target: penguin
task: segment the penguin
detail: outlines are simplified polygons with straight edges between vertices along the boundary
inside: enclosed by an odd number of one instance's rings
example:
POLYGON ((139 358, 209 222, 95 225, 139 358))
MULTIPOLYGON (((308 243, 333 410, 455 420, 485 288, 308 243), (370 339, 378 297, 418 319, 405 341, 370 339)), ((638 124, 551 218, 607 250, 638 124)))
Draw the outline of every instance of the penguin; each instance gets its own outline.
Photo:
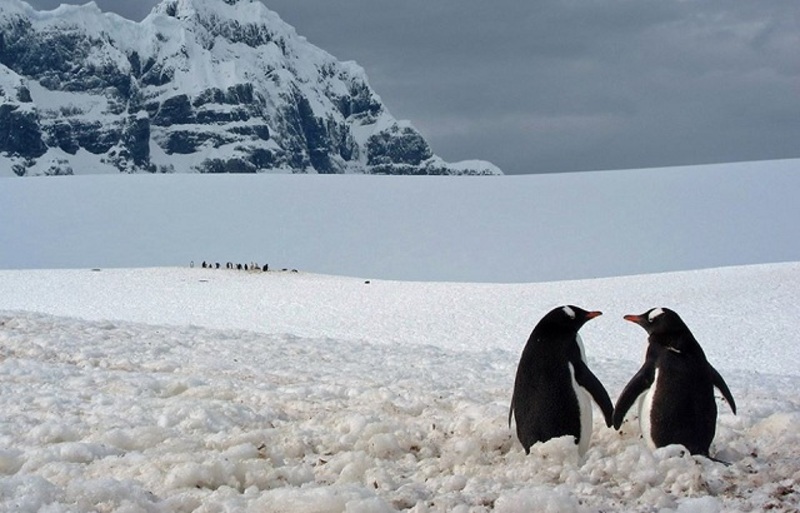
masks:
POLYGON ((625 315, 624 319, 639 325, 648 332, 648 343, 644 364, 626 385, 616 403, 613 415, 613 426, 618 431, 626 414, 635 401, 639 398, 639 420, 642 436, 651 450, 673 444, 682 444, 693 454, 709 457, 709 448, 715 434, 717 407, 714 396, 714 387, 718 388, 735 415, 736 405, 728 386, 720 374, 707 360, 701 347, 687 326, 677 313, 667 308, 653 308, 640 315, 625 315))
POLYGON ((580 457, 586 453, 592 433, 592 397, 599 406, 605 418, 606 426, 611 427, 613 407, 606 389, 587 366, 582 341, 577 331, 588 321, 600 315, 600 311, 587 311, 573 305, 566 305, 554 309, 545 315, 534 328, 524 348, 518 365, 509 414, 509 428, 513 416, 516 420, 517 437, 528 455, 533 444, 566 435, 574 435, 580 457))

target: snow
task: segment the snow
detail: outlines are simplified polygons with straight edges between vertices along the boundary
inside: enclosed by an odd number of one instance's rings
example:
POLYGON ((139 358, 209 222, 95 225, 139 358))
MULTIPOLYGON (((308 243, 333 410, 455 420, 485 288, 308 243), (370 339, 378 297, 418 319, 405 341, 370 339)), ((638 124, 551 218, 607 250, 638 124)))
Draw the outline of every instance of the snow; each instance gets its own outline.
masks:
MULTIPOLYGON (((773 262, 800 261, 800 237, 793 236, 783 220, 799 219, 800 159, 648 170, 492 177, 445 177, 230 175, 200 177, 192 174, 58 177, 4 180, 0 188, 0 248, 0 268, 84 268, 185 266, 191 261, 242 262, 252 261, 310 272, 380 279, 479 282, 535 282, 647 273, 773 262)), ((78 156, 93 170, 101 170, 98 157, 84 152, 78 156)), ((152 159, 160 164, 163 153, 152 143, 152 159)), ((631 312, 660 306, 647 301, 631 312)), ((0 173, 13 174, 9 166, 0 173)))
POLYGON ((13 71, 4 65, 0 64, 0 96, 6 97, 4 103, 9 102, 13 99, 16 99, 16 93, 18 88, 24 84, 23 78, 13 71))
POLYGON ((80 112, 80 117, 90 120, 100 120, 109 107, 109 100, 103 96, 78 92, 70 92, 47 89, 31 79, 27 84, 33 100, 40 112, 41 116, 45 118, 62 119, 74 117, 76 112, 80 112))
POLYGON ((7 270, 0 273, 0 511, 142 511, 146 512, 235 511, 349 512, 414 511, 647 511, 701 513, 714 511, 795 510, 800 504, 800 404, 797 337, 800 299, 800 262, 587 280, 513 284, 391 281, 284 271, 256 272, 194 268, 7 270), (620 434, 606 427, 597 414, 590 447, 582 459, 572 439, 566 437, 535 445, 527 457, 506 423, 516 362, 533 325, 552 307, 567 303, 605 312, 581 330, 590 367, 615 399, 644 356, 645 333, 621 317, 659 303, 679 311, 729 385, 741 410, 734 416, 722 401, 712 453, 730 466, 689 455, 677 445, 651 451, 639 439, 638 424, 631 413, 620 434))
MULTIPOLYGON (((4 0, 3 11, 0 16, 16 16, 26 18, 41 30, 56 28, 71 31, 80 31, 93 35, 95 38, 105 40, 109 35, 118 31, 129 31, 138 24, 112 12, 102 12, 95 2, 89 2, 83 5, 74 5, 62 4, 54 9, 38 11, 22 0, 4 0)), ((115 63, 123 69, 129 65, 126 57, 120 52, 111 50, 108 55, 97 54, 93 56, 101 63, 105 58, 115 63)))
MULTIPOLYGON (((503 175, 502 170, 490 162, 482 160, 470 159, 471 160, 466 160, 450 163, 449 166, 456 170, 460 170, 465 172, 471 169, 479 169, 483 168, 488 169, 496 175, 503 175)), ((439 157, 434 157, 435 161, 441 161, 439 157)))
POLYGON ((0 511, 91 512, 197 512, 566 511, 718 512, 766 510, 793 511, 800 507, 800 345, 800 244, 787 223, 799 217, 797 160, 683 168, 519 177, 215 176, 81 176, 0 180, 0 339, 0 511), (620 433, 605 427, 602 415, 594 415, 592 438, 584 457, 569 436, 534 446, 527 457, 506 422, 516 366, 532 327, 550 309, 567 304, 604 312, 581 329, 587 363, 615 400, 642 363, 647 335, 623 316, 665 306, 677 311, 730 387, 739 409, 735 416, 721 398, 713 455, 731 466, 692 456, 676 445, 651 451, 640 438, 636 412, 630 411, 620 433), (225 262, 255 261, 276 270, 267 273, 224 270, 225 262), (223 269, 202 269, 201 261, 221 261, 223 269))

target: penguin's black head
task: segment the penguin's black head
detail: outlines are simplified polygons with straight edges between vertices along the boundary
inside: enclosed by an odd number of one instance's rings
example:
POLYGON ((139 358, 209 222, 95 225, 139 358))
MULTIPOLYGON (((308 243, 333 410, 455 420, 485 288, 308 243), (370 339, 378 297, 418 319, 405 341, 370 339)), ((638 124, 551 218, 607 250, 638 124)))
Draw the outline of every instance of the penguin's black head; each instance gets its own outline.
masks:
POLYGON ((677 313, 667 308, 659 307, 661 308, 653 308, 640 315, 625 315, 624 319, 637 324, 647 331, 648 335, 661 334, 672 332, 688 331, 688 329, 683 321, 677 313))
POLYGON ((552 310, 542 318, 539 325, 548 325, 559 328, 577 332, 585 323, 594 318, 603 314, 599 311, 588 311, 573 305, 563 305, 552 310))

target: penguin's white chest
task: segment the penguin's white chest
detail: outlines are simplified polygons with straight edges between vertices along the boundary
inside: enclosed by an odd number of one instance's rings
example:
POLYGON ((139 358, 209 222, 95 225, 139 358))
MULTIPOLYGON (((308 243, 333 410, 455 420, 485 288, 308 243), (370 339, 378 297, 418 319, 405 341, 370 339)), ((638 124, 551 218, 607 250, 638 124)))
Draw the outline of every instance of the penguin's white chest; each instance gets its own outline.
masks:
MULTIPOLYGON (((569 363, 569 367, 572 387, 575 393, 578 403, 580 414, 580 424, 581 428, 580 437, 578 448, 580 456, 584 456, 588 448, 592 432, 592 399, 590 394, 576 382, 573 364, 569 363)), ((581 338, 578 335, 576 339, 579 346, 581 354, 581 358, 585 363, 585 353, 581 338)))
POLYGON ((655 450, 656 446, 652 436, 652 431, 651 416, 653 401, 656 393, 658 382, 658 369, 656 369, 654 374, 653 385, 639 396, 639 421, 641 434, 646 444, 651 450, 655 450))

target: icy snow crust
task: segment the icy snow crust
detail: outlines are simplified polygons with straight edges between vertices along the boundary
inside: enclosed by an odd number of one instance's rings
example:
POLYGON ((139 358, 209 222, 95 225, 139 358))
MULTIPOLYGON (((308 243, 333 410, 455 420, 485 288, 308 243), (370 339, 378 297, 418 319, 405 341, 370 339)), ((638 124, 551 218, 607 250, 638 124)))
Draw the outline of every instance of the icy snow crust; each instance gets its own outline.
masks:
POLYGON ((706 512, 798 509, 800 469, 800 377, 797 339, 800 298, 800 262, 609 279, 516 285, 381 281, 298 273, 259 273, 181 268, 0 272, 0 511, 93 511, 200 512, 223 511, 363 512, 398 511, 655 511, 706 512), (646 344, 642 330, 623 320, 622 315, 668 305, 680 313, 729 384, 741 411, 734 417, 722 399, 713 455, 733 463, 728 468, 672 446, 651 453, 640 440, 635 415, 630 414, 621 434, 605 427, 596 414, 591 445, 583 460, 569 437, 535 445, 527 458, 506 424, 516 362, 533 325, 552 307, 569 302, 605 313, 581 329, 589 364, 615 400, 640 363, 646 344))

